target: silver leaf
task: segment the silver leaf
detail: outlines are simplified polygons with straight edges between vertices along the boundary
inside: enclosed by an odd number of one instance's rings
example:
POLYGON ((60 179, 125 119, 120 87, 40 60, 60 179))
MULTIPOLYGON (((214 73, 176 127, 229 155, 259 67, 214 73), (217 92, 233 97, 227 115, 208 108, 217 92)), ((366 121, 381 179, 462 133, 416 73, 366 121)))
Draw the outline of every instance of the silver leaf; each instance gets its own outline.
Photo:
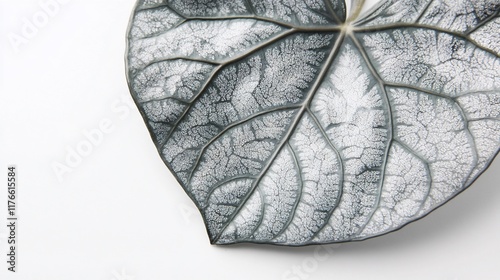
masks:
POLYGON ((127 71, 131 92, 150 130, 161 157, 199 209, 205 221, 211 242, 217 244, 248 242, 295 246, 361 240, 390 232, 424 216, 448 201, 469 186, 488 166, 500 149, 500 0, 386 0, 359 17, 359 6, 347 17, 344 2, 339 0, 139 0, 130 23, 128 39, 127 71))

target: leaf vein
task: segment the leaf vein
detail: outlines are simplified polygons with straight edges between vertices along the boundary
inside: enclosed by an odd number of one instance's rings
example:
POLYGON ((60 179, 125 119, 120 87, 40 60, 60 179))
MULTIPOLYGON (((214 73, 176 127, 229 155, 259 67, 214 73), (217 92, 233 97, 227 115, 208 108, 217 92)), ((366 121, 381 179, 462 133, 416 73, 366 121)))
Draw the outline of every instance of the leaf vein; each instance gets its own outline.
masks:
POLYGON ((333 62, 333 61, 344 38, 344 33, 342 33, 337 39, 315 82, 301 108, 292 122, 289 130, 282 140, 279 144, 275 151, 268 160, 268 162, 259 175, 257 180, 252 184, 251 191, 247 195, 242 201, 241 205, 235 211, 232 216, 226 224, 220 231, 214 239, 214 243, 219 239, 227 227, 234 218, 241 210, 263 178, 269 169, 271 167, 272 163, 292 136, 296 129, 298 125, 300 120, 303 116, 306 110, 324 78, 327 74, 328 70, 333 62))
POLYGON ((358 40, 355 35, 351 35, 351 38, 361 54, 373 77, 376 79, 381 90, 384 101, 387 106, 388 117, 388 141, 387 146, 385 152, 385 158, 382 165, 381 169, 381 173, 380 184, 375 204, 364 224, 359 229, 353 236, 358 236, 365 228, 368 223, 372 218, 376 210, 379 206, 381 199, 383 183, 385 179, 385 175, 389 154, 394 139, 393 130, 394 132, 393 115, 392 109, 385 83, 382 79, 367 55, 366 51, 358 40))
POLYGON ((300 108, 302 106, 300 105, 295 105, 285 106, 277 108, 273 108, 269 110, 259 112, 248 117, 244 119, 238 121, 227 126, 203 146, 197 159, 194 165, 190 175, 188 178, 188 185, 190 185, 195 172, 201 162, 201 159, 207 148, 221 137, 227 132, 233 128, 252 120, 256 118, 270 113, 300 108))

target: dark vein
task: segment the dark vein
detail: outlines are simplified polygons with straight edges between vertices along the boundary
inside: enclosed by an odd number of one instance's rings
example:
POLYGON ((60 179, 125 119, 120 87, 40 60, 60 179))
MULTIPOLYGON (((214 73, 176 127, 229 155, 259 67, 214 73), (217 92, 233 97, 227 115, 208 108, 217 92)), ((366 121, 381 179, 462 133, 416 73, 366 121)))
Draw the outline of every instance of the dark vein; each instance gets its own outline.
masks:
MULTIPOLYGON (((199 91, 190 101, 192 104, 199 99, 210 85, 215 76, 219 74, 224 68, 226 66, 233 63, 245 58, 249 55, 262 49, 278 41, 282 38, 287 36, 295 32, 293 29, 283 33, 262 44, 259 45, 238 56, 236 56, 232 59, 226 61, 215 68, 212 73, 207 79, 202 87, 199 91)), ((181 122, 186 116, 190 109, 188 109, 184 114, 180 116, 173 126, 171 132, 167 135, 166 139, 170 138, 176 130, 178 126, 181 122)))
POLYGON ((275 112, 290 110, 294 109, 298 109, 301 107, 301 103, 297 105, 293 105, 285 106, 277 108, 273 108, 269 110, 261 111, 256 114, 251 115, 243 119, 233 123, 227 126, 222 130, 208 142, 206 143, 200 151, 198 158, 195 162, 189 177, 188 176, 188 181, 187 185, 190 185, 193 176, 196 170, 201 162, 201 159, 207 148, 211 145, 227 132, 233 128, 243 124, 244 123, 252 120, 261 116, 275 112))
POLYGON ((175 13, 181 17, 187 19, 187 17, 182 13, 167 2, 164 3, 159 5, 160 6, 164 6, 168 8, 175 13))
MULTIPOLYGON (((130 37, 130 39, 134 39, 136 41, 148 39, 155 37, 157 37, 163 35, 172 30, 178 27, 187 21, 185 20, 187 19, 183 19, 174 24, 172 26, 160 31, 155 32, 145 36, 139 37, 130 37)), ((142 30, 141 28, 142 32, 145 32, 142 30)))
POLYGON ((252 0, 245 0, 246 3, 250 11, 250 13, 257 16, 257 13, 251 1, 252 0))
POLYGON ((464 32, 467 35, 471 35, 471 33, 472 33, 485 25, 491 21, 500 14, 500 9, 494 13, 480 21, 477 25, 464 32))
POLYGON ((303 191, 304 183, 302 175, 302 169, 297 158, 297 156, 296 152, 292 146, 288 142, 287 145, 289 149, 295 165, 297 169, 298 179, 298 183, 299 185, 297 191, 297 197, 291 210, 290 211, 290 216, 289 216, 287 221, 284 225, 282 229, 277 233, 274 236, 271 240, 280 236, 288 229, 293 220, 295 216, 296 211, 301 200, 303 191))
POLYGON ((284 137, 268 160, 262 171, 258 174, 257 179, 252 185, 251 190, 243 200, 239 207, 238 207, 229 220, 220 231, 214 239, 213 241, 217 241, 230 223, 239 213, 254 192, 266 173, 270 168, 275 159, 291 136, 298 124, 298 123, 302 116, 304 112, 302 109, 296 115, 295 119, 291 122, 292 126, 284 137))
POLYGON ((243 59, 252 54, 263 49, 263 48, 275 43, 288 36, 292 34, 296 33, 296 30, 290 29, 292 30, 287 30, 278 35, 276 35, 259 44, 255 46, 252 48, 245 50, 244 53, 235 56, 230 59, 226 60, 221 63, 221 67, 227 66, 227 65, 238 61, 243 59))
POLYGON ((187 21, 200 20, 220 20, 243 19, 251 19, 270 23, 284 27, 289 29, 293 29, 297 31, 310 31, 314 32, 329 31, 337 31, 341 28, 338 26, 331 26, 327 25, 323 26, 320 25, 316 26, 300 26, 280 21, 265 17, 254 15, 239 15, 235 16, 231 16, 211 17, 203 17, 199 16, 193 17, 186 17, 187 21))
MULTIPOLYGON (((312 9, 309 7, 312 12, 320 16, 320 17, 324 17, 327 21, 327 22, 332 21, 337 24, 341 24, 341 23, 339 20, 338 22, 335 16, 334 18, 328 10, 324 11, 319 10, 315 9, 312 9)), ((329 0, 325 0, 327 1, 329 0)))
MULTIPOLYGON (((323 127, 318 119, 308 106, 307 110, 311 118, 316 125, 318 129, 321 133, 323 137, 324 137, 327 143, 338 157, 340 163, 340 167, 339 174, 341 174, 342 179, 344 175, 344 163, 340 153, 338 149, 332 142, 326 131, 323 127)), ((340 185, 344 184, 343 183, 341 178, 341 182, 339 182, 339 186, 340 185)))
POLYGON ((150 99, 143 101, 138 101, 139 104, 141 104, 145 105, 149 103, 158 102, 163 101, 168 99, 173 100, 177 102, 181 103, 184 105, 189 105, 191 104, 187 101, 183 99, 177 97, 171 96, 163 96, 161 97, 150 99))
POLYGON ((383 26, 376 26, 372 27, 368 26, 364 27, 353 27, 353 32, 373 32, 384 31, 392 29, 396 30, 401 29, 403 30, 413 28, 418 28, 432 30, 437 32, 444 33, 466 40, 477 48, 489 53, 495 57, 498 55, 494 51, 484 46, 480 45, 467 34, 458 33, 458 32, 430 25, 424 24, 402 23, 396 23, 392 24, 388 24, 383 26))
MULTIPOLYGON (((210 199, 210 198, 215 191, 224 185, 232 182, 235 181, 243 179, 247 179, 249 180, 254 179, 253 177, 249 176, 246 174, 242 175, 234 176, 228 179, 224 180, 220 182, 211 189, 209 191, 207 194, 207 201, 211 200, 210 199)), ((210 205, 206 204, 207 205, 202 208, 204 209, 210 205)))
POLYGON ((184 18, 182 21, 180 21, 170 28, 170 30, 174 29, 178 27, 188 21, 184 18))
MULTIPOLYGON (((345 36, 343 32, 337 39, 333 48, 323 66, 312 88, 308 94, 303 106, 302 106, 300 110, 296 115, 295 119, 291 122, 291 126, 287 133, 277 147, 275 151, 268 160, 268 162, 261 172, 252 186, 251 191, 245 198, 240 206, 233 214, 230 220, 231 221, 238 215, 242 208, 248 200, 250 196, 254 191, 269 169, 271 167, 272 163, 296 130, 300 120, 306 111, 307 106, 309 105, 316 92, 319 88, 331 65, 345 36)), ((222 234, 230 223, 228 222, 220 231, 212 241, 212 242, 216 242, 220 238, 222 234)))
POLYGON ((461 116, 464 123, 465 123, 464 128, 465 131, 468 136, 468 137, 471 142, 474 154, 473 167, 470 171, 466 178, 467 181, 470 176, 471 176, 475 168, 475 167, 479 161, 479 153, 474 136, 470 130, 469 125, 469 121, 467 117, 467 115, 461 105, 457 101, 453 100, 452 102, 458 110, 461 116))
POLYGON ((169 122, 161 120, 156 120, 158 121, 152 120, 148 120, 151 122, 157 124, 161 124, 170 126, 171 124, 169 122))
POLYGON ((325 221, 311 237, 309 241, 314 239, 329 223, 331 217, 333 213, 338 207, 340 204, 341 198, 343 194, 344 176, 345 176, 344 171, 344 159, 342 158, 340 153, 333 143, 332 143, 330 138, 325 130, 319 121, 314 113, 308 107, 308 112, 311 118, 316 125, 320 131, 323 137, 334 152, 336 154, 339 161, 339 181, 338 185, 339 187, 337 196, 335 200, 334 206, 328 211, 325 221))
POLYGON ((415 217, 421 211, 424 206, 426 201, 429 196, 431 188, 432 188, 433 180, 432 172, 430 166, 429 162, 426 160, 412 149, 410 149, 407 145, 400 141, 396 140, 393 140, 400 146, 409 153, 411 154, 421 161, 424 165, 424 167, 428 175, 428 181, 427 188, 421 203, 420 204, 419 208, 412 217, 415 217))
POLYGON ((435 92, 435 91, 407 84, 402 84, 396 83, 386 82, 386 86, 391 87, 398 88, 402 88, 416 91, 420 92, 437 97, 438 97, 454 101, 454 97, 449 96, 444 94, 435 92))
POLYGON ((335 22, 339 24, 342 24, 342 20, 340 19, 336 13, 332 4, 330 0, 324 0, 325 6, 327 10, 327 11, 332 17, 335 22))
MULTIPOLYGON (((431 95, 448 100, 449 101, 456 107, 460 114, 463 119, 463 123, 468 123, 468 120, 467 115, 464 111, 464 110, 456 99, 452 97, 434 92, 429 90, 423 89, 420 88, 415 86, 407 85, 394 84, 386 83, 387 86, 403 88, 406 88, 412 90, 418 91, 418 92, 431 95)), ((470 131, 467 125, 465 126, 465 130, 469 135, 471 137, 469 137, 472 142, 474 151, 475 151, 475 158, 477 162, 478 149, 477 151, 477 148, 473 135, 470 131)))
MULTIPOLYGON (((303 31, 337 31, 340 29, 338 27, 324 26, 300 26, 287 23, 283 21, 276 20, 268 17, 258 16, 250 0, 245 0, 250 10, 251 15, 235 15, 213 16, 189 16, 185 15, 167 3, 164 3, 150 7, 144 8, 140 8, 136 9, 136 12, 156 9, 161 7, 165 7, 169 8, 172 12, 183 18, 187 21, 196 20, 216 20, 239 19, 253 19, 271 23, 287 27, 293 29, 303 31)), ((337 24, 341 24, 341 20, 337 20, 337 24)), ((335 13, 332 14, 336 17, 335 13)))
POLYGON ((489 121, 500 121, 500 117, 481 117, 477 118, 472 118, 468 120, 469 124, 473 122, 489 121))
POLYGON ((318 78, 313 85, 312 89, 309 94, 305 102, 305 106, 303 107, 302 111, 306 111, 307 109, 310 105, 317 91, 321 85, 329 70, 336 56, 345 37, 345 33, 343 30, 342 32, 338 37, 333 48, 330 53, 327 59, 323 68, 322 68, 318 78))
POLYGON ((455 99, 459 99, 468 96, 472 95, 487 94, 496 94, 500 93, 499 91, 495 90, 485 90, 481 91, 477 91, 461 92, 460 95, 451 98, 455 99))
MULTIPOLYGON (((199 91, 198 94, 195 95, 190 102, 192 104, 200 97, 203 92, 207 89, 210 84, 212 79, 213 79, 220 69, 220 67, 217 67, 213 72, 207 79, 202 87, 199 91)), ((170 139, 173 134, 176 130, 178 126, 190 110, 192 108, 187 108, 184 112, 172 126, 172 128, 168 135, 164 138, 166 139, 170 139)), ((165 141, 165 145, 166 143, 168 141, 165 141)))
MULTIPOLYGON (((144 100, 138 100, 137 103, 141 104, 145 104, 153 102, 157 102, 169 99, 171 99, 188 106, 191 105, 188 100, 180 98, 181 97, 176 97, 172 95, 167 95, 169 96, 164 95, 156 98, 152 98, 144 100)), ((139 99, 138 96, 137 99, 139 99)))
MULTIPOLYGON (((253 6, 249 0, 246 0, 251 11, 248 11, 254 15, 235 15, 213 16, 187 16, 180 12, 169 4, 165 3, 151 7, 145 8, 136 9, 136 13, 140 11, 149 10, 155 9, 161 7, 165 7, 169 8, 172 12, 176 14, 180 17, 186 20, 182 22, 185 22, 195 20, 216 20, 239 19, 253 19, 266 22, 272 23, 277 25, 284 26, 297 31, 339 31, 340 28, 335 26, 301 26, 295 25, 281 21, 266 17, 258 16, 253 6)), ((337 23, 342 23, 338 19, 337 23)))
POLYGON ((142 67, 142 70, 140 70, 131 78, 135 78, 141 73, 148 68, 156 64, 159 64, 163 62, 167 62, 177 60, 184 60, 192 62, 208 64, 216 66, 218 66, 222 63, 218 63, 213 61, 200 58, 187 57, 183 56, 171 56, 173 57, 168 57, 156 59, 146 64, 142 67))
MULTIPOLYGON (((415 156, 415 157, 426 165, 430 175, 430 170, 431 170, 429 166, 430 164, 431 163, 427 160, 421 155, 413 149, 412 149, 409 147, 403 142, 397 139, 394 139, 394 142, 401 146, 404 149, 408 151, 411 155, 415 156)), ((432 180, 432 176, 431 175, 430 180, 432 180)))
MULTIPOLYGON (((430 164, 430 162, 424 158, 424 156, 420 154, 420 153, 409 147, 403 142, 398 138, 400 137, 394 137, 393 141, 397 143, 401 146, 407 150, 413 155, 425 163, 430 164)), ((398 124, 396 125, 399 127, 404 126, 406 125, 398 124)))
POLYGON ((262 224, 263 222, 266 205, 265 198, 263 193, 264 192, 259 189, 255 189, 255 193, 256 191, 259 195, 261 200, 260 210, 260 214, 259 219, 255 226, 251 232, 248 236, 248 238, 256 239, 254 237, 254 235, 259 228, 262 224))
POLYGON ((299 27, 298 26, 292 25, 285 22, 283 22, 269 18, 264 17, 256 15, 225 15, 223 16, 195 16, 187 17, 185 18, 189 21, 200 20, 220 20, 243 19, 249 19, 261 21, 270 23, 286 27, 290 29, 295 28, 299 27))
POLYGON ((366 26, 360 27, 354 26, 353 31, 357 33, 359 32, 363 32, 384 31, 390 29, 395 29, 395 30, 399 29, 420 28, 430 29, 441 32, 446 33, 450 33, 451 35, 463 37, 467 37, 466 35, 459 33, 443 28, 431 25, 414 23, 397 22, 395 23, 391 23, 382 25, 374 26, 366 26))
POLYGON ((426 13, 433 2, 433 0, 429 0, 429 1, 426 5, 425 7, 420 14, 416 19, 414 22, 416 23, 419 22, 426 13))
MULTIPOLYGON (((448 96, 442 95, 437 96, 450 101, 457 109, 462 117, 462 121, 468 125, 464 125, 464 129, 455 131, 456 133, 464 131, 467 135, 470 142, 471 140, 472 150, 474 157, 474 161, 473 166, 476 166, 479 158, 477 148, 474 137, 469 128, 468 123, 471 123, 467 118, 465 113, 459 103, 454 99, 448 96)), ((431 190, 433 181, 432 171, 430 167, 431 162, 424 159, 424 157, 401 141, 394 139, 393 141, 397 142, 401 146, 408 151, 413 155, 426 164, 427 171, 430 176, 430 186, 428 191, 425 196, 426 197, 417 212, 414 216, 418 214, 422 210, 431 190)), ((436 95, 435 93, 417 88, 399 85, 392 85, 390 86, 404 87, 418 91, 425 94, 436 95)), ((472 168, 469 172, 466 177, 463 177, 468 181, 473 172, 476 168, 472 168)))
POLYGON ((385 181, 387 162, 388 162, 389 152, 392 146, 393 140, 394 135, 393 134, 394 129, 393 118, 393 114, 391 105, 387 91, 385 86, 385 82, 383 81, 370 60, 365 50, 361 44, 355 36, 351 34, 351 38, 354 43, 358 49, 362 56, 373 77, 377 80, 379 86, 382 93, 383 99, 387 106, 388 120, 388 125, 389 129, 387 130, 388 136, 388 142, 385 153, 385 159, 381 168, 381 174, 379 192, 378 192, 376 201, 374 206, 367 218, 366 222, 360 228, 353 236, 359 235, 364 229, 373 216, 380 203, 383 185, 384 179, 385 181))
MULTIPOLYGON (((291 143, 285 143, 293 159, 294 163, 297 168, 297 173, 299 185, 297 192, 299 193, 290 212, 290 215, 287 221, 280 231, 271 238, 269 240, 279 237, 282 233, 286 231, 293 220, 297 208, 301 201, 303 185, 303 181, 301 168, 298 160, 296 156, 296 152, 290 144, 291 143)), ((262 224, 264 216, 265 210, 265 198, 262 191, 256 189, 260 195, 263 202, 261 206, 261 212, 262 214, 257 225, 254 229, 249 236, 251 240, 256 239, 254 235, 262 224)), ((308 205, 314 208, 314 206, 304 202, 303 203, 308 205)))

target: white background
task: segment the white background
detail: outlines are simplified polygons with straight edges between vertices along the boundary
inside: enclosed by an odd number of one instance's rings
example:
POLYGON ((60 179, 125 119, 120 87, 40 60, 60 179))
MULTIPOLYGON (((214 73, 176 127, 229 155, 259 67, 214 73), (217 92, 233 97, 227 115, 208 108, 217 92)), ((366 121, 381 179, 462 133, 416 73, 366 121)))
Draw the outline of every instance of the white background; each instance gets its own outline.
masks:
POLYGON ((0 0, 0 140, 0 204, 0 279, 43 280, 71 279, 112 280, 201 279, 499 279, 500 247, 500 164, 499 160, 469 189, 431 215, 392 234, 362 242, 322 247, 290 248, 258 245, 210 246, 200 215, 160 159, 143 122, 129 95, 124 71, 125 32, 135 0, 68 0, 43 21, 45 12, 36 0, 0 0), (17 164, 19 184, 18 274, 7 272, 6 256, 6 168, 8 164, 17 164), (72 151, 89 143, 86 135, 99 129, 103 121, 112 127, 101 132, 103 137, 86 148, 92 149, 79 161, 73 158, 71 170, 58 177, 53 167, 58 164, 67 164, 72 151), (19 46, 9 41, 14 34, 26 38, 19 46), (36 23, 36 29, 23 35, 28 22, 36 23))

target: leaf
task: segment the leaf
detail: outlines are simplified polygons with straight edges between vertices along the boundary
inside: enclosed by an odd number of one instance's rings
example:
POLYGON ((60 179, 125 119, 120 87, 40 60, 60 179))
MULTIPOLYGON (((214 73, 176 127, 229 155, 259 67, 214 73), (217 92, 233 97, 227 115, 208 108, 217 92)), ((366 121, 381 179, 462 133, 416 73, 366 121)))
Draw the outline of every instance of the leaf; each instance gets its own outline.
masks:
POLYGON ((248 242, 284 245, 303 245, 361 240, 390 232, 424 216, 448 201, 469 186, 487 167, 500 149, 500 0, 385 0, 364 15, 358 16, 361 4, 347 18, 344 2, 339 0, 199 0, 139 0, 133 15, 128 36, 127 70, 131 92, 147 124, 161 157, 199 209, 205 221, 211 242, 217 244, 248 242))

